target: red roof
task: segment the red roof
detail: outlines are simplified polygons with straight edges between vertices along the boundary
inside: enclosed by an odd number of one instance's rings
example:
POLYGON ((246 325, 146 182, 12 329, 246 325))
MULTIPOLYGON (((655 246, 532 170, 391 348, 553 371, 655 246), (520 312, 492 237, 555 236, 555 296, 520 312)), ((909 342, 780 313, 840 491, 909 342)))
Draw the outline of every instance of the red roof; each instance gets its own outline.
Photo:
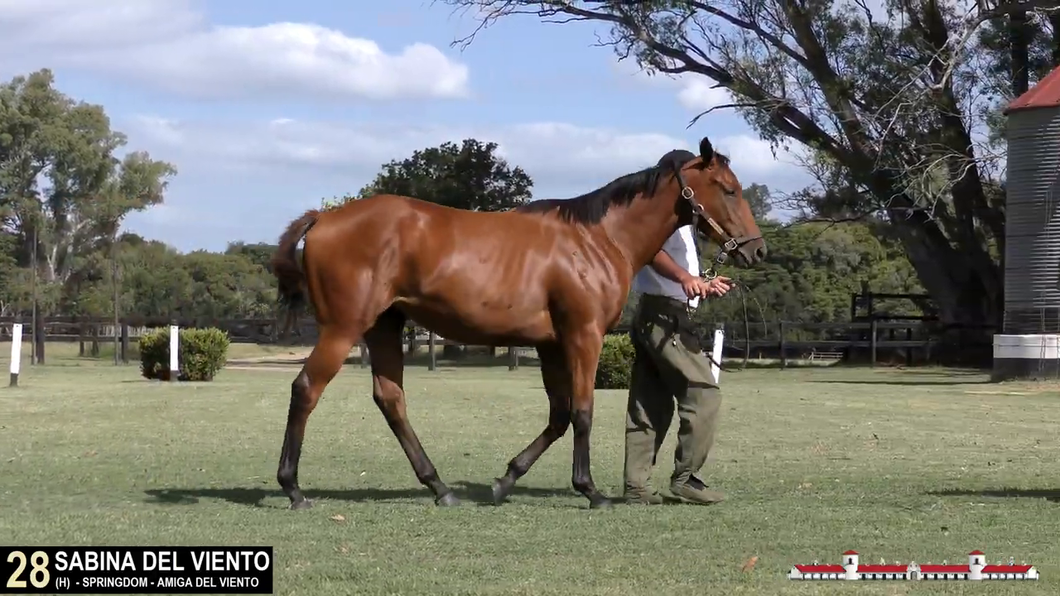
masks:
POLYGON ((969 573, 969 565, 932 565, 921 565, 920 568, 922 573, 969 573))
POLYGON ((859 573, 906 573, 908 570, 908 565, 859 565, 858 570, 859 573))
POLYGON ((844 573, 845 569, 840 565, 795 565, 796 569, 803 573, 844 573))
POLYGON ((982 571, 984 573, 1026 573, 1031 569, 1032 565, 985 565, 982 571))
POLYGON ((1060 106, 1060 68, 1057 68, 1043 78, 1033 87, 1010 103, 1004 110, 1005 114, 1016 110, 1060 106))
POLYGON ((986 554, 981 551, 977 550, 976 550, 969 553, 967 554, 972 555, 983 555, 986 554))
POLYGON ((859 554, 855 551, 853 550, 849 550, 841 554, 846 555, 855 555, 859 554))

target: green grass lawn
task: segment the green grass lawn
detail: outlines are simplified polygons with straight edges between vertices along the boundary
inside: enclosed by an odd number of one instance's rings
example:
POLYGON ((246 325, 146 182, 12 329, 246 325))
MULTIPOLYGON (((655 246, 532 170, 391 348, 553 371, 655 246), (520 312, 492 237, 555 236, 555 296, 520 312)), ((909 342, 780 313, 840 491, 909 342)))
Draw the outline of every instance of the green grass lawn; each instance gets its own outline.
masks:
MULTIPOLYGON (((592 511, 570 487, 570 433, 539 461, 504 507, 488 506, 489 482, 544 426, 548 406, 535 368, 409 369, 406 380, 411 420, 443 477, 466 502, 457 509, 436 509, 370 398, 368 371, 352 364, 331 384, 309 424, 299 479, 316 508, 292 513, 274 480, 293 370, 225 370, 211 384, 167 384, 142 380, 136 368, 71 362, 24 369, 21 388, 0 390, 0 541, 10 544, 191 544, 274 545, 277 559, 276 594, 608 594, 1060 594, 1060 395, 1043 387, 986 383, 985 375, 947 371, 809 369, 723 373, 724 415, 717 444, 705 470, 707 480, 730 496, 717 506, 672 505, 592 511), (794 563, 835 562, 850 547, 862 553, 862 561, 966 562, 966 552, 982 548, 990 562, 1011 556, 1037 565, 1044 578, 1038 582, 794 582, 784 577, 794 563), (759 559, 749 573, 740 569, 752 555, 759 559)), ((621 492, 623 391, 599 391, 592 446, 595 481, 612 497, 621 492)), ((655 478, 665 487, 675 444, 669 437, 655 478)))

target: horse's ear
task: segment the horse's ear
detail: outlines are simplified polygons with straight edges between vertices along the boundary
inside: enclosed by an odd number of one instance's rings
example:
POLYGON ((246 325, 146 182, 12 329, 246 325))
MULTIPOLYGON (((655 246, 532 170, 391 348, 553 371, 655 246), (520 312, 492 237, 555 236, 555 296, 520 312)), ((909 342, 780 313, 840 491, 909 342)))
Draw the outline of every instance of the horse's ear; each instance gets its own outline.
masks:
POLYGON ((714 150, 711 143, 707 137, 703 137, 700 143, 700 152, 702 159, 705 164, 710 163, 714 155, 714 150))

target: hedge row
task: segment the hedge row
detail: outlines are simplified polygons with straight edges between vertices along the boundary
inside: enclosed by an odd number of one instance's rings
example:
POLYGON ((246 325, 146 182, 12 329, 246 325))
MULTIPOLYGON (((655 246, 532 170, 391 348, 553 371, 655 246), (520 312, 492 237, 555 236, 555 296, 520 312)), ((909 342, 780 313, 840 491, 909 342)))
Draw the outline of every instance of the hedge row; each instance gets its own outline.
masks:
POLYGON ((628 389, 630 382, 632 365, 634 358, 634 347, 628 334, 605 335, 597 369, 595 387, 599 389, 628 389))
MULTIPOLYGON (((179 330, 178 381, 211 381, 217 372, 222 369, 226 361, 229 338, 226 332, 216 328, 197 329, 189 328, 179 330)), ((168 327, 146 333, 139 338, 139 347, 142 376, 149 379, 170 380, 170 336, 168 327)))

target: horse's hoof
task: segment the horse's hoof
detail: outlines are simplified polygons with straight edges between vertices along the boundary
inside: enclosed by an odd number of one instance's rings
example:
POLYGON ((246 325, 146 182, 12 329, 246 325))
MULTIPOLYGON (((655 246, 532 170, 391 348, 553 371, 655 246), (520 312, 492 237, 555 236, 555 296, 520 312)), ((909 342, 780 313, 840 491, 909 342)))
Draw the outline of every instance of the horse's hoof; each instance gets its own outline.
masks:
POLYGON ((509 493, 511 486, 503 479, 495 478, 492 483, 492 492, 494 504, 499 505, 505 501, 509 493))
POLYGON ((460 505, 460 501, 451 491, 440 496, 435 499, 436 505, 442 507, 449 507, 456 506, 460 505))
POLYGON ((606 497, 602 495, 598 495, 590 499, 590 509, 611 509, 613 505, 612 501, 606 497))
POLYGON ((312 502, 308 499, 303 498, 303 499, 298 501, 294 501, 290 504, 289 509, 294 510, 303 510, 312 508, 312 502))

